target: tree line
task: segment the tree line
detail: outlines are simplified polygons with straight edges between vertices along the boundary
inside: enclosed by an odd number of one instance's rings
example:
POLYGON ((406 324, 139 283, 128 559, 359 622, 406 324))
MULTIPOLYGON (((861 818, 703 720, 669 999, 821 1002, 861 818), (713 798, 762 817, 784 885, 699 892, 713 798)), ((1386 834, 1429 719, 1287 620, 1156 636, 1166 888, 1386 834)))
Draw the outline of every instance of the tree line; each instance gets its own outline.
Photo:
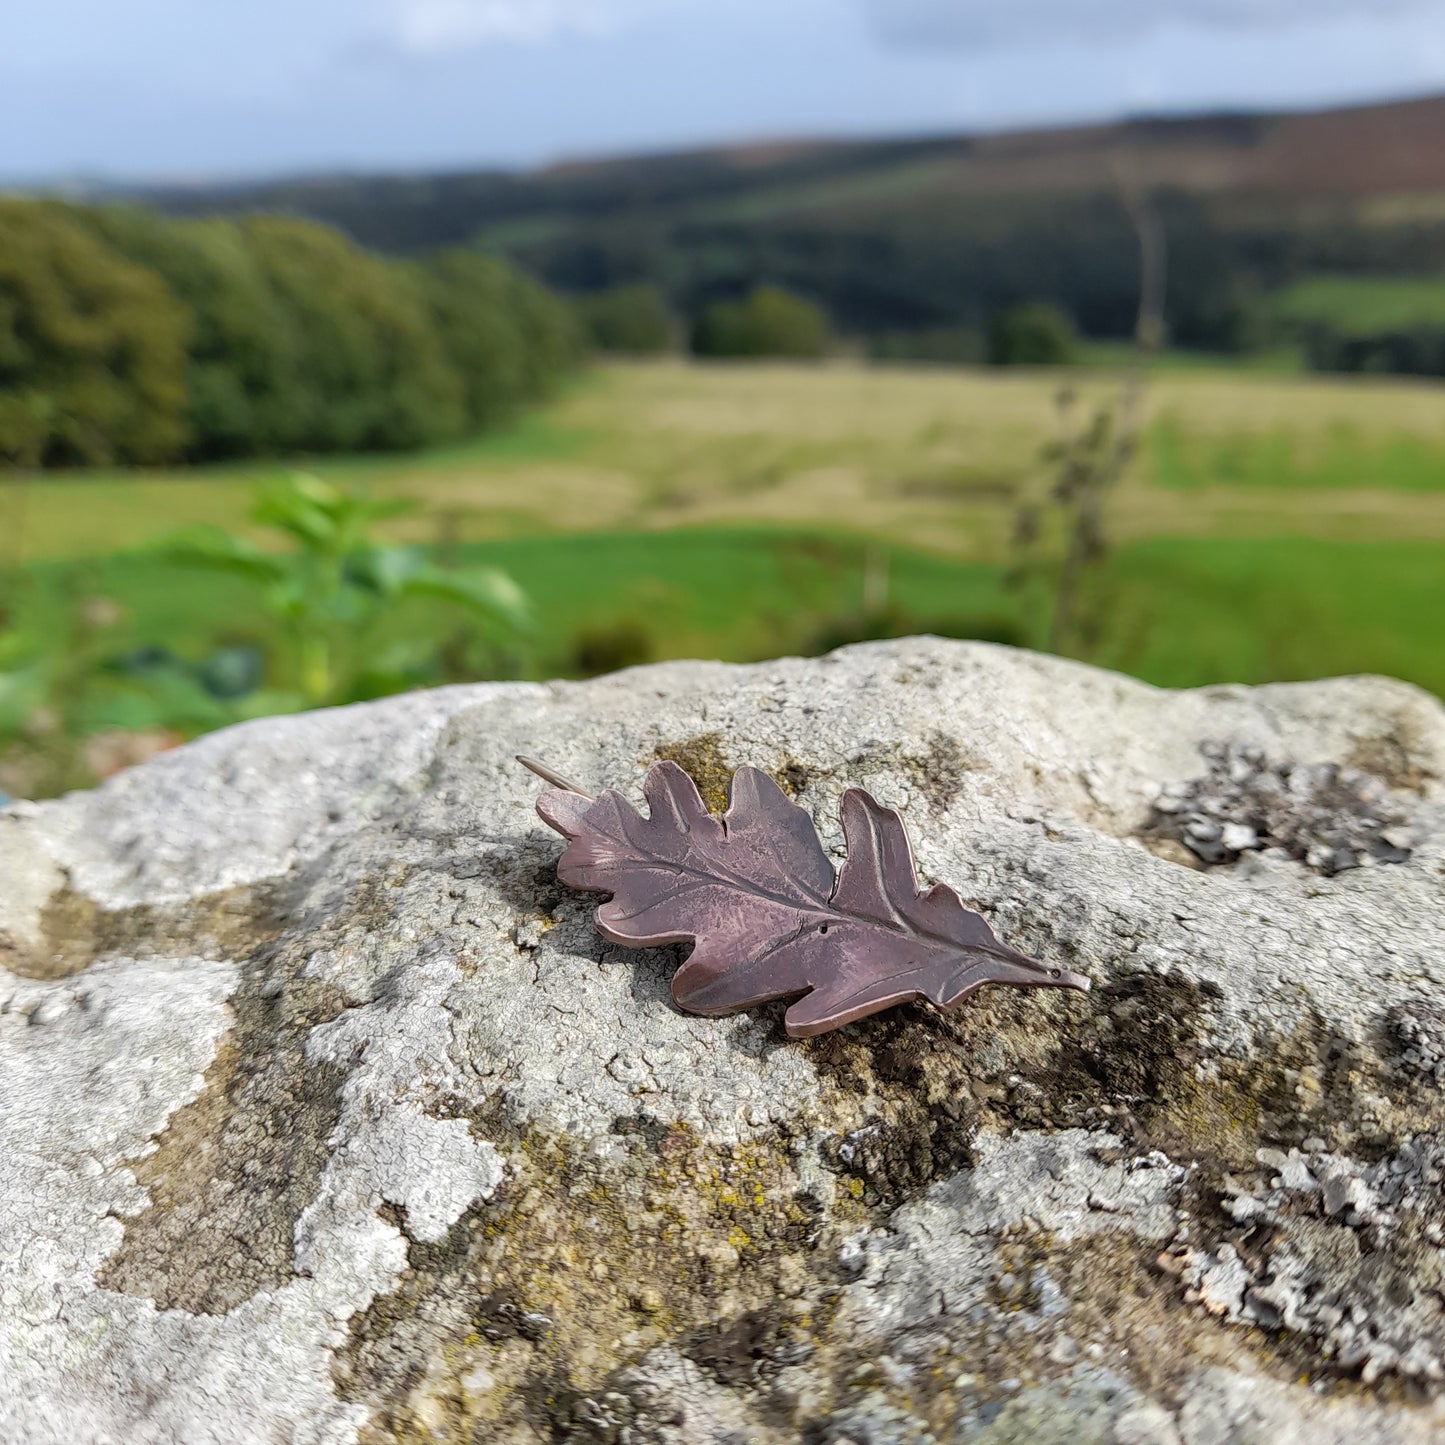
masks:
POLYGON ((0 461, 27 467, 158 463, 417 447, 483 428, 550 390, 580 358, 581 332, 572 308, 509 263, 474 250, 456 250, 404 261, 382 259, 318 223, 276 216, 176 221, 140 207, 81 207, 53 201, 0 198, 0 461))
MULTIPOLYGON (((636 356, 655 355, 687 348, 699 358, 821 360, 836 344, 828 313, 818 304, 774 285, 759 285, 737 300, 715 301, 703 307, 689 326, 671 308, 660 286, 639 282, 581 297, 575 302, 589 341, 597 351, 636 356)), ((1046 303, 1031 301, 1002 311, 987 330, 956 328, 881 334, 868 338, 867 353, 872 360, 1004 365, 1065 365, 1079 360, 1079 338, 1068 315, 1046 303)))

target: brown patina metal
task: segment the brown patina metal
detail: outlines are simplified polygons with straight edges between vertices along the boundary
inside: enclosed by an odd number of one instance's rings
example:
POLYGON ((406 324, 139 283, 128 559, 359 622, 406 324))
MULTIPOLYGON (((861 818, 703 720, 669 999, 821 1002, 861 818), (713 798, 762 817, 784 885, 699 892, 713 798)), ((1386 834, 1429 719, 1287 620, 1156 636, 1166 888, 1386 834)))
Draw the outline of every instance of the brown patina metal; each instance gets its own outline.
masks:
POLYGON ((613 942, 636 948, 691 941, 696 945, 671 982, 673 999, 688 1012, 719 1016, 775 999, 796 998, 784 1017, 790 1036, 811 1037, 904 1002, 924 999, 941 1009, 951 1008, 988 983, 1088 991, 1087 977, 1031 959, 1001 943, 986 922, 943 883, 920 891, 902 816, 857 787, 844 791, 839 809, 848 852, 836 877, 808 813, 790 801, 768 775, 747 766, 734 773, 724 815, 708 812, 692 779, 672 761, 653 764, 642 785, 650 813, 645 817, 614 789, 593 797, 532 759, 517 760, 553 785, 536 803, 541 818, 569 841, 558 865, 558 878, 569 886, 613 894, 595 913, 596 929, 613 942))

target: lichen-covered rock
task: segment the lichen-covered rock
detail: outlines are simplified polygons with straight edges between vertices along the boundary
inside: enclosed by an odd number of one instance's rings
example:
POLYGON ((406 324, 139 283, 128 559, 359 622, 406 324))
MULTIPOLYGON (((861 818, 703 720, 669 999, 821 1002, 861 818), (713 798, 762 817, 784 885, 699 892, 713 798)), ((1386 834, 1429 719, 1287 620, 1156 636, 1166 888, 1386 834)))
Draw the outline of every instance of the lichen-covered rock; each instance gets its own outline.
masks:
POLYGON ((982 645, 916 640, 746 668, 671 663, 585 684, 463 687, 226 731, 59 802, 0 810, 0 1438, 27 1442, 494 1441, 1213 1445, 1427 1442, 1445 1434, 1445 709, 1415 689, 1378 679, 1170 694, 1072 664, 982 645), (533 752, 582 782, 633 791, 654 758, 681 761, 716 806, 732 767, 765 768, 810 812, 838 857, 837 796, 853 783, 906 812, 923 875, 952 882, 1012 944, 1091 976, 1090 996, 987 990, 950 1016, 908 1007, 803 1043, 786 1039, 777 1009, 713 1021, 679 1014, 667 992, 680 951, 626 952, 593 932, 590 900, 556 885, 557 841, 532 811, 537 785, 511 758, 533 752))

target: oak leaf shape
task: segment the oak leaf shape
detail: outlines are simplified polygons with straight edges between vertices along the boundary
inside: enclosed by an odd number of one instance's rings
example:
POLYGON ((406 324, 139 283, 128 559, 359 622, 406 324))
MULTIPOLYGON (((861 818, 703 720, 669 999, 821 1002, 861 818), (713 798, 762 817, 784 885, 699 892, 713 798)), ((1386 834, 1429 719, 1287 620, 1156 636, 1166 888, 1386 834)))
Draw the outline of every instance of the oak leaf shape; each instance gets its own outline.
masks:
POLYGON ((730 783, 728 809, 721 817, 708 812, 692 779, 675 763, 663 760, 650 769, 642 786, 650 811, 645 818, 614 789, 593 798, 559 788, 542 794, 536 806, 541 818, 569 840, 557 874, 569 886, 613 894, 595 913, 596 928, 610 941, 637 948, 692 940, 697 945, 671 981, 672 999, 688 1012, 716 1016, 801 994, 785 1013, 787 1032, 794 1037, 811 1037, 901 1003, 921 999, 947 1010, 987 983, 1088 990, 1087 978, 1034 960, 1001 944, 981 915, 967 910, 955 892, 941 883, 920 892, 903 818, 857 787, 845 790, 839 807, 848 855, 836 878, 808 813, 790 801, 771 778, 750 766, 738 769, 730 783))

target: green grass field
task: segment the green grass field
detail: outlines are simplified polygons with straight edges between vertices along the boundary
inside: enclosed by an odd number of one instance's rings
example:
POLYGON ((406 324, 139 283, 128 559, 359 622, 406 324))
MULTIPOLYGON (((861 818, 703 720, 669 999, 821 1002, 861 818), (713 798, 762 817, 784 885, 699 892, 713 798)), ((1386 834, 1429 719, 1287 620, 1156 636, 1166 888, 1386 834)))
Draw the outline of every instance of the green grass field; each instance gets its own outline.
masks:
POLYGON ((1365 487, 1382 490, 1437 493, 1445 491, 1445 456, 1433 439, 1418 435, 1367 436, 1348 421, 1331 421, 1310 437, 1283 426, 1264 431, 1209 434, 1191 430, 1172 414, 1157 418, 1148 436, 1149 479, 1157 485, 1195 490, 1211 486, 1263 489, 1344 490, 1365 487))
MULTIPOLYGON (((428 659, 406 676, 418 684, 478 675, 573 676, 639 661, 692 656, 745 660, 823 649, 854 638, 922 630, 1000 640, 1035 640, 1003 578, 1015 484, 1045 475, 1040 449, 1059 428, 1058 391, 1067 385, 1086 402, 1110 394, 1108 372, 1004 373, 938 369, 651 364, 604 369, 514 427, 468 444, 415 456, 329 459, 314 470, 375 495, 411 498, 416 510, 391 526, 395 538, 429 544, 441 559, 504 566, 533 597, 538 625, 530 641, 486 654, 447 648, 466 633, 466 619, 437 603, 398 606, 360 646, 382 658, 426 642, 428 659), (876 601, 886 572, 885 604, 864 616, 865 569, 876 601)), ((1108 527, 1116 546, 1099 581, 1107 620, 1090 659, 1169 687, 1367 672, 1392 673, 1445 696, 1445 386, 1203 372, 1162 372, 1150 385, 1147 441, 1112 501, 1108 527)), ((239 465, 168 473, 46 476, 0 486, 0 597, 23 632, 66 646, 92 598, 107 620, 76 643, 96 678, 73 728, 172 726, 190 733, 243 714, 248 703, 197 712, 140 695, 121 663, 158 647, 193 665, 227 648, 275 655, 279 627, 246 582, 163 566, 145 547, 188 523, 208 521, 245 531, 253 487, 272 467, 239 465)))
POLYGON ((1445 281, 1437 278, 1322 276, 1294 283, 1271 298, 1270 309, 1279 320, 1298 322, 1329 322, 1346 334, 1370 334, 1445 323, 1445 281))
MULTIPOLYGON (((725 528, 654 533, 610 533, 465 545, 457 560, 499 564, 524 583, 537 603, 537 636, 518 661, 516 671, 535 678, 588 672, 587 647, 617 649, 619 663, 689 656, 747 661, 800 652, 859 637, 914 630, 998 640, 1022 639, 1027 630, 999 566, 945 558, 904 547, 886 548, 887 606, 878 617, 862 613, 867 543, 840 535, 725 528)), ((1445 696, 1445 549, 1433 542, 1351 543, 1288 539, 1157 539, 1124 547, 1110 562, 1106 576, 1113 622, 1097 660, 1163 686, 1193 686, 1222 681, 1258 682, 1370 671, 1399 675, 1445 696)), ((104 596, 119 604, 122 618, 105 637, 106 651, 118 655, 158 643, 193 661, 218 644, 270 644, 277 630, 243 580, 163 570, 142 553, 49 565, 32 570, 21 617, 57 630, 76 596, 104 596)), ((421 630, 440 633, 463 620, 435 605, 417 603, 396 610, 374 641, 383 648, 421 630)))
MULTIPOLYGON (((1005 543, 1013 485, 1041 472, 1041 449, 1059 430, 1058 394, 1067 387, 1085 405, 1114 391, 1111 372, 1095 365, 1071 373, 892 366, 720 366, 661 362, 600 368, 544 410, 480 440, 414 455, 322 459, 310 465, 319 473, 379 495, 411 497, 419 511, 393 529, 411 540, 485 541, 509 537, 723 525, 840 528, 972 561, 998 561, 1005 543)), ((1327 540, 1445 539, 1445 388, 1441 384, 1175 369, 1160 372, 1149 389, 1149 437, 1115 501, 1113 527, 1121 541, 1174 536, 1307 536, 1327 540)), ((265 463, 166 472, 50 474, 0 487, 0 563, 96 554, 144 544, 195 521, 244 527, 254 483, 276 469, 265 463)))

